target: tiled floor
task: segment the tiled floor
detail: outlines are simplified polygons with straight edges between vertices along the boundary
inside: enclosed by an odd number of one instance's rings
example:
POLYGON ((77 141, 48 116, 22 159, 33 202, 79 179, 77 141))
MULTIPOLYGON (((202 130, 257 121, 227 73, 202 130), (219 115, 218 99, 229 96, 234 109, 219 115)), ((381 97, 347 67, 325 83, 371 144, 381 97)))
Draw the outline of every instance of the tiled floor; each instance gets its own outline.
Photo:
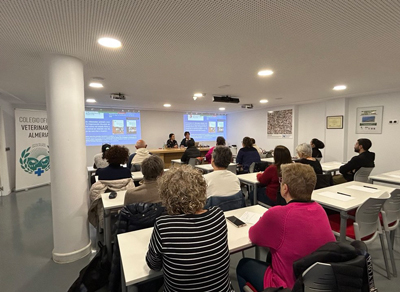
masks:
MULTIPOLYGON (((70 264, 56 264, 50 259, 53 246, 50 187, 46 186, 0 198, 0 292, 27 291, 34 292, 38 291, 65 292, 77 277, 79 272, 90 261, 90 256, 70 264)), ((400 276, 389 281, 385 276, 384 264, 379 239, 368 247, 373 258, 375 282, 380 292, 400 291, 400 276)), ((231 256, 231 278, 237 292, 239 291, 236 280, 235 267, 242 256, 241 252, 231 256)), ((395 246, 395 255, 398 268, 400 274, 400 238, 397 236, 395 246)), ((254 257, 254 248, 245 252, 247 257, 254 257)))

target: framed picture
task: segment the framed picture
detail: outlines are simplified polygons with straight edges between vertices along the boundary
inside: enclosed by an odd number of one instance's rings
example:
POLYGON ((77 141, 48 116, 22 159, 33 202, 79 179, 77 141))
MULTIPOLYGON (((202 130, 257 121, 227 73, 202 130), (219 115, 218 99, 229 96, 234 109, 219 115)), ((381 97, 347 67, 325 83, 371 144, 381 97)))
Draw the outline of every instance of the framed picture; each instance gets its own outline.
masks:
POLYGON ((357 114, 356 133, 359 134, 367 133, 370 134, 381 134, 382 132, 383 106, 374 106, 372 107, 363 107, 357 108, 357 114))
POLYGON ((340 116, 327 116, 327 129, 343 129, 343 117, 342 115, 340 116))

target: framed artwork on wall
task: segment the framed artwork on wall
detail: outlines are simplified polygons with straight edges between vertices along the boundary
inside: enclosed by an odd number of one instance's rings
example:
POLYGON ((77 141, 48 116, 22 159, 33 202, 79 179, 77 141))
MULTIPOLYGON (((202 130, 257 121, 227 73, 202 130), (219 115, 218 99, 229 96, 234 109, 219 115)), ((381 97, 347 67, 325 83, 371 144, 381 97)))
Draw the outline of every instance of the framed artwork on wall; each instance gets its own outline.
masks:
POLYGON ((359 134, 367 133, 370 134, 381 134, 382 132, 383 107, 384 106, 374 106, 370 107, 361 107, 357 108, 357 114, 356 133, 359 134))
POLYGON ((341 116, 327 116, 326 127, 328 129, 343 129, 343 115, 339 115, 341 116))

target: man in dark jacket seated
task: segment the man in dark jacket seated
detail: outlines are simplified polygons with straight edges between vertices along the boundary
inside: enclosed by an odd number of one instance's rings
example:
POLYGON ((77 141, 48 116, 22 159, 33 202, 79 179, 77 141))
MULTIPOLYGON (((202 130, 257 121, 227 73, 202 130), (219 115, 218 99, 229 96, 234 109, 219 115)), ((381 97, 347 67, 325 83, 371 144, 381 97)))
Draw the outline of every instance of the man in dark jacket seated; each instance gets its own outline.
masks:
POLYGON ((201 156, 200 150, 195 147, 195 143, 194 140, 188 140, 187 143, 187 148, 181 158, 181 161, 187 165, 190 159, 191 158, 196 158, 201 156))
POLYGON ((364 138, 359 138, 354 147, 355 152, 359 153, 359 155, 353 157, 349 162, 345 164, 340 167, 339 171, 342 175, 337 176, 333 176, 334 184, 342 183, 348 181, 354 181, 354 174, 362 167, 374 167, 375 153, 369 151, 370 147, 372 146, 372 142, 368 139, 364 138))

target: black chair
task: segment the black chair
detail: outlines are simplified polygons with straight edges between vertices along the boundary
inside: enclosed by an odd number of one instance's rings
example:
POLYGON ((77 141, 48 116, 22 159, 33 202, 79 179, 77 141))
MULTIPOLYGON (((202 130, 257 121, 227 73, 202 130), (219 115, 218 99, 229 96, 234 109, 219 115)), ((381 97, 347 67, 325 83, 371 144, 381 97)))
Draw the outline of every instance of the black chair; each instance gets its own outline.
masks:
POLYGON ((332 174, 317 174, 317 180, 316 184, 315 189, 319 189, 331 186, 333 185, 333 179, 331 175, 332 174))
POLYGON ((250 173, 263 171, 268 167, 269 163, 267 162, 262 161, 260 162, 254 162, 250 165, 249 170, 250 173))

